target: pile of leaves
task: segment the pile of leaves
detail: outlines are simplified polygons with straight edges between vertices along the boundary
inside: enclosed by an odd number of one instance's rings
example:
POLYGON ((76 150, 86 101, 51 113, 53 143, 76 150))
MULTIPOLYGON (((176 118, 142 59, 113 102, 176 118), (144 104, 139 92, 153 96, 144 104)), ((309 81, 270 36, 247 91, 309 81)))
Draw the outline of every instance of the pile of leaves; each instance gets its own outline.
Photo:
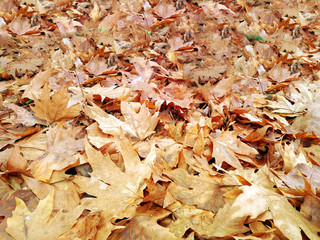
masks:
POLYGON ((0 229, 1 239, 158 239, 319 239, 320 225, 320 103, 319 59, 320 7, 318 1, 264 0, 211 1, 197 0, 94 0, 90 1, 36 0, 1 0, 0 11, 0 229))

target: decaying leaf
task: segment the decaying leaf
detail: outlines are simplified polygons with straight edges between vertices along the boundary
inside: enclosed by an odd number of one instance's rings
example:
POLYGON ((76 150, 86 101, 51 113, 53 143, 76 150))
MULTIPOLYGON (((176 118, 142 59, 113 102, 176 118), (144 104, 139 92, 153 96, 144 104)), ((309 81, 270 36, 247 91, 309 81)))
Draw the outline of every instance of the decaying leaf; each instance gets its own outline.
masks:
POLYGON ((0 239, 8 240, 17 239, 103 240, 110 239, 173 239, 299 240, 320 238, 320 130, 320 82, 319 21, 320 5, 318 1, 277 1, 131 0, 51 1, 25 0, 1 0, 0 8, 0 239))

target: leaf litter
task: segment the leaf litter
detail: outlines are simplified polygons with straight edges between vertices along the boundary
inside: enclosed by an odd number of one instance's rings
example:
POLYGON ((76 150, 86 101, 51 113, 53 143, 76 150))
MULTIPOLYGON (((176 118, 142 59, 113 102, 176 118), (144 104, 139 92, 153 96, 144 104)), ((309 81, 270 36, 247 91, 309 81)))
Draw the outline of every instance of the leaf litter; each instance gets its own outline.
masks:
POLYGON ((33 1, 3 0, 0 10, 0 239, 7 239, 211 239, 319 239, 320 225, 320 164, 319 99, 319 17, 320 6, 318 1, 251 1, 155 0, 33 1))

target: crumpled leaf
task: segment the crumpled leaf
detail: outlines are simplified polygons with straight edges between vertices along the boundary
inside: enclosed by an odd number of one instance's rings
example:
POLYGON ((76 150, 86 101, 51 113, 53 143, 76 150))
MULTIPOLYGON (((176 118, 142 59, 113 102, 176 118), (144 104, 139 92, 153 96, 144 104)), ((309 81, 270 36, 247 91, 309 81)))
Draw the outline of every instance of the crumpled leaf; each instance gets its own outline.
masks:
POLYGON ((51 191, 46 198, 40 201, 36 209, 31 213, 24 202, 20 199, 16 197, 16 207, 13 213, 12 217, 7 220, 7 226, 6 230, 14 239, 29 240, 43 240, 41 239, 55 240, 62 234, 69 230, 76 222, 78 218, 81 214, 84 208, 83 206, 79 206, 72 211, 68 212, 64 212, 60 211, 53 215, 53 199, 54 191, 51 191))
MULTIPOLYGON (((231 213, 225 221, 227 222, 233 219, 250 216, 252 219, 269 210, 271 213, 275 225, 284 235, 290 239, 302 240, 301 229, 311 239, 317 239, 320 228, 317 227, 310 222, 299 212, 291 205, 285 197, 253 183, 251 186, 243 186, 239 188, 244 192, 238 196, 235 201, 229 209, 231 213)), ((227 231, 225 235, 229 234, 227 231)))
POLYGON ((105 60, 99 59, 99 56, 97 55, 91 59, 90 60, 85 66, 88 72, 95 75, 96 76, 103 75, 101 74, 115 73, 115 66, 109 67, 105 60))
POLYGON ((300 73, 297 73, 291 74, 289 70, 283 66, 281 62, 280 62, 272 68, 268 73, 269 77, 274 81, 278 82, 279 83, 287 81, 291 81, 298 80, 300 73))
POLYGON ((110 86, 112 87, 103 87, 99 84, 96 85, 90 88, 85 88, 84 91, 86 93, 90 96, 98 95, 101 96, 101 100, 102 102, 105 98, 114 99, 118 99, 127 95, 131 92, 130 88, 124 87, 110 86))
POLYGON ((8 103, 8 108, 10 108, 14 111, 17 116, 15 120, 15 122, 22 124, 26 126, 32 126, 40 122, 36 119, 30 112, 25 109, 14 104, 10 103, 9 105, 8 103))
POLYGON ((214 234, 214 230, 213 225, 214 215, 211 211, 201 210, 203 209, 198 209, 192 206, 182 206, 172 212, 176 220, 170 223, 169 227, 170 231, 174 233, 178 237, 183 237, 186 231, 190 228, 198 234, 203 237, 211 236, 214 234))
POLYGON ((36 116, 42 119, 46 120, 50 123, 63 120, 71 119, 79 115, 81 108, 82 108, 80 104, 76 104, 68 108, 67 109, 69 98, 67 91, 67 86, 62 87, 59 91, 55 93, 50 97, 50 91, 48 85, 46 84, 43 89, 42 93, 39 100, 35 96, 33 97, 35 105, 30 107, 35 113, 36 116))

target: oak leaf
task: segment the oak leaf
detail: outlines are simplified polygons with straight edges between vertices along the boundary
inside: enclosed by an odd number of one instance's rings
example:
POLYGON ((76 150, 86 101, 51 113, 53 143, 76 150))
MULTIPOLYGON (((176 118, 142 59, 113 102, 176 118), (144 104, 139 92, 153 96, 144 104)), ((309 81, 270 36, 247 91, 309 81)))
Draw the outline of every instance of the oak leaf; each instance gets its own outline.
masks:
POLYGON ((81 108, 81 104, 76 104, 68 108, 67 108, 70 97, 68 95, 66 86, 62 87, 59 91, 50 96, 50 91, 48 85, 46 84, 43 89, 42 93, 39 100, 35 97, 33 97, 35 105, 30 107, 35 113, 36 116, 42 119, 46 120, 50 123, 63 120, 72 119, 78 115, 79 115, 81 108))

